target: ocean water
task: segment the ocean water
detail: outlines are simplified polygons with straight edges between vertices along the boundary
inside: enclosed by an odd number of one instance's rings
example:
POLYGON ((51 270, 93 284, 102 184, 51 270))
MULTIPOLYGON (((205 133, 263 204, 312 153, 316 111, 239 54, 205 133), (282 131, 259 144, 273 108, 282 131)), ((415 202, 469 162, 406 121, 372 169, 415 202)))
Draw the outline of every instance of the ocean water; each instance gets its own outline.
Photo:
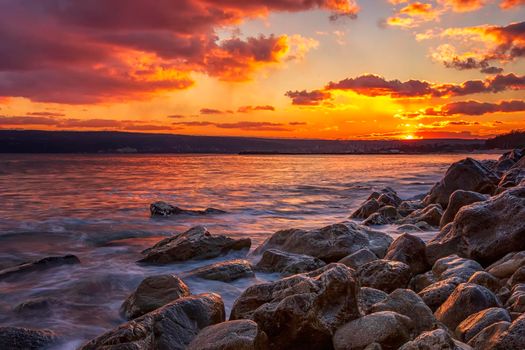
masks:
MULTIPOLYGON (((56 349, 74 349, 86 341, 124 322, 119 313, 119 307, 128 294, 147 276, 162 273, 177 274, 203 265, 239 256, 234 254, 212 260, 187 262, 162 266, 147 266, 136 264, 142 250, 164 238, 197 225, 205 225, 212 233, 238 237, 251 237, 253 250, 276 230, 291 228, 317 228, 345 220, 371 192, 391 185, 403 199, 424 194, 443 174, 451 163, 468 156, 478 159, 496 159, 498 154, 454 155, 371 155, 275 156, 196 155, 0 155, 0 269, 47 256, 74 254, 80 258, 81 264, 32 273, 0 282, 0 326, 18 326, 53 329, 65 339, 56 349), (213 207, 228 211, 223 215, 150 218, 148 204, 161 199, 185 209, 202 209, 213 207), (51 310, 21 313, 14 310, 18 304, 36 298, 53 299, 51 310)), ((217 292, 223 297, 228 313, 234 301, 247 286, 278 278, 271 274, 259 274, 255 277, 227 283, 190 279, 186 281, 192 293, 217 292)), ((394 227, 386 226, 379 229, 394 235, 394 227)), ((435 232, 420 233, 423 239, 429 239, 435 232)))

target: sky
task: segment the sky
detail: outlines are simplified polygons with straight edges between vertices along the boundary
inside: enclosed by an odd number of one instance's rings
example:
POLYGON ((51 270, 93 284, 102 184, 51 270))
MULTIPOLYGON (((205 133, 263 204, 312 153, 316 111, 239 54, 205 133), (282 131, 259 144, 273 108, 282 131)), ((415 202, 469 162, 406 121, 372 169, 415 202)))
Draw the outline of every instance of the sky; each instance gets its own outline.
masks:
POLYGON ((525 0, 202 0, 0 0, 0 129, 111 131, 290 138, 359 139, 484 138, 525 127, 525 0))

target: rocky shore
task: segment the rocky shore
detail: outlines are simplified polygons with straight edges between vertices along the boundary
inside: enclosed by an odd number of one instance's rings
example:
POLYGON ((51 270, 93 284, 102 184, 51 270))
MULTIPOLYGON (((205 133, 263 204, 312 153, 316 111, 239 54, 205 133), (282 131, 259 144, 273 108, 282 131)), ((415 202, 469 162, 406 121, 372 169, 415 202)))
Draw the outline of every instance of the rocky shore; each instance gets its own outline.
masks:
MULTIPOLYGON (((142 252, 137 258, 138 264, 170 264, 190 260, 206 260, 235 252, 248 257, 210 264, 177 276, 169 274, 149 276, 121 303, 120 314, 129 321, 82 345, 81 349, 145 350, 155 349, 250 350, 280 349, 345 350, 353 349, 384 350, 396 349, 409 350, 525 349, 525 149, 518 149, 502 155, 498 161, 478 161, 468 158, 452 164, 443 177, 423 198, 407 200, 400 198, 394 189, 387 188, 372 193, 362 205, 351 212, 347 221, 312 230, 288 229, 276 232, 250 253, 251 241, 213 234, 203 227, 196 227, 163 240, 142 252), (222 296, 213 293, 193 294, 184 279, 199 278, 226 282, 249 277, 262 272, 280 274, 280 280, 249 286, 234 303, 230 315, 226 315, 222 296), (418 237, 418 232, 430 229, 440 231, 426 243, 418 237)), ((44 349, 60 342, 61 335, 48 330, 2 327, 0 331, 0 349, 44 349)), ((65 267, 80 262, 73 256, 47 258, 0 271, 0 279, 10 279, 30 271, 65 267)), ((220 210, 189 211, 158 201, 150 207, 152 216, 221 214, 220 210)))

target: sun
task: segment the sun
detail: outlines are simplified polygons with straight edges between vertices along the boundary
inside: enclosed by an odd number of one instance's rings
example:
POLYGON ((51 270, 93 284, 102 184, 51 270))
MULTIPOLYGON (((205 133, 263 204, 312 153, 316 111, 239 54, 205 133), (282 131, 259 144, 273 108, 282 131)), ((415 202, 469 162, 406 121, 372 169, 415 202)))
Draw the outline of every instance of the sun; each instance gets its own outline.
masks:
POLYGON ((403 138, 403 139, 408 140, 414 140, 415 138, 415 136, 410 134, 406 134, 408 135, 404 135, 403 138))

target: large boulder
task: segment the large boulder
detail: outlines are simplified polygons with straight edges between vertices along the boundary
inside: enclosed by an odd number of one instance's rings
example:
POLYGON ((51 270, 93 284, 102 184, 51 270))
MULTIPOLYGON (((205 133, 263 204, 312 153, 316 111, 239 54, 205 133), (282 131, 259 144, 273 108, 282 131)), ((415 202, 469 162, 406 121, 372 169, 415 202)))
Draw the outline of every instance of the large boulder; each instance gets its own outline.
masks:
POLYGON ((508 278, 512 276, 518 268, 525 265, 525 250, 520 252, 511 252, 489 266, 486 270, 491 274, 498 278, 508 278))
POLYGON ((392 240, 387 234, 364 227, 353 222, 344 222, 309 231, 298 229, 291 229, 279 231, 274 234, 255 250, 253 254, 260 254, 269 249, 276 249, 297 254, 309 255, 320 259, 326 262, 335 262, 352 253, 364 248, 368 248, 379 256, 384 256, 392 240))
POLYGON ((460 344, 453 339, 445 330, 441 329, 437 329, 431 331, 425 332, 421 334, 416 338, 412 341, 406 343, 398 350, 456 350, 469 349, 469 347, 464 344, 460 344))
POLYGON ((389 295, 386 293, 380 290, 368 287, 363 287, 359 289, 358 298, 358 304, 359 312, 364 315, 371 313, 371 309, 374 305, 383 301, 387 299, 389 295))
POLYGON ((366 201, 355 211, 351 214, 351 218, 360 219, 365 219, 375 213, 380 209, 381 205, 375 198, 371 198, 366 201))
POLYGON ((423 240, 415 236, 408 234, 402 234, 394 240, 394 241, 390 246, 384 258, 388 260, 400 261, 408 265, 410 268, 413 274, 423 273, 429 269, 429 265, 426 256, 426 246, 423 240))
POLYGON ((218 209, 212 208, 208 208, 204 210, 192 210, 182 209, 162 201, 158 201, 150 205, 150 210, 151 216, 161 216, 163 217, 175 215, 197 215, 218 214, 222 214, 226 212, 218 209))
POLYGON ((208 326, 225 321, 224 303, 218 294, 208 293, 178 299, 171 303, 122 325, 94 339, 82 346, 81 350, 97 350, 101 349, 110 350, 164 349, 185 350, 190 343, 200 330, 208 326))
POLYGON ((485 328, 495 323, 502 321, 511 322, 511 318, 509 313, 506 309, 494 307, 483 310, 471 315, 461 322, 456 329, 455 332, 456 335, 461 341, 468 342, 481 331, 485 328))
POLYGON ((194 259, 202 260, 216 257, 227 253, 233 250, 248 250, 251 245, 251 240, 247 238, 237 240, 222 235, 216 236, 212 235, 205 227, 197 226, 185 232, 174 235, 159 242, 152 247, 142 252, 146 255, 139 262, 154 263, 169 263, 194 259))
POLYGON ((458 285, 464 282, 462 279, 456 277, 452 277, 447 279, 436 282, 428 286, 421 290, 418 294, 429 308, 433 311, 437 310, 449 297, 454 291, 458 285))
POLYGON ((236 259, 234 260, 226 261, 204 266, 190 271, 185 274, 186 277, 195 277, 204 279, 228 282, 242 278, 247 278, 255 276, 252 266, 247 260, 236 259))
POLYGON ((121 313, 128 319, 133 319, 159 308, 169 303, 182 297, 186 297, 190 295, 190 291, 187 285, 179 278, 173 275, 162 275, 150 276, 143 280, 137 288, 124 302, 121 306, 121 313))
POLYGON ((496 188, 499 179, 497 175, 477 161, 471 158, 467 158, 451 165, 442 179, 437 183, 433 187, 423 201, 427 205, 434 203, 440 204, 444 209, 448 206, 450 195, 457 190, 461 190, 472 191, 485 194, 492 194, 496 188))
POLYGON ((38 350, 47 348, 57 340, 56 334, 49 330, 40 330, 15 327, 0 327, 0 349, 11 350, 38 350))
POLYGON ((471 258, 483 264, 489 264, 503 257, 508 253, 525 249, 525 209, 525 186, 519 186, 508 190, 484 202, 476 203, 460 209, 453 222, 444 227, 441 233, 427 245, 427 254, 430 258, 436 259, 452 251, 461 256, 471 258))
POLYGON ((474 283, 485 287, 490 290, 494 293, 498 293, 501 287, 501 283, 500 280, 495 277, 489 273, 488 273, 484 271, 478 271, 471 276, 468 281, 470 283, 474 283))
POLYGON ((264 252, 259 262, 255 266, 255 270, 263 272, 278 272, 285 276, 313 271, 326 265, 323 261, 311 256, 300 254, 295 254, 278 250, 279 249, 269 249, 264 252))
POLYGON ((440 204, 430 204, 422 209, 415 210, 403 219, 398 222, 401 224, 416 224, 421 222, 425 222, 431 226, 439 226, 443 214, 443 210, 440 204))
POLYGON ((389 293, 399 288, 406 288, 411 278, 411 271, 409 266, 401 262, 379 259, 366 264, 358 268, 357 272, 362 286, 378 289, 389 293))
POLYGON ((337 328, 347 322, 359 317, 357 298, 359 284, 354 274, 353 270, 341 264, 334 263, 312 272, 296 275, 273 282, 255 285, 248 287, 235 302, 232 308, 230 320, 253 319, 267 335, 271 349, 321 349, 330 348, 331 338, 337 328))
POLYGON ((525 167, 517 167, 511 169, 504 173, 498 185, 498 190, 503 190, 507 188, 518 186, 525 178, 525 167))
POLYGON ((417 293, 424 289, 425 288, 437 282, 438 281, 434 274, 433 275, 432 271, 428 271, 422 274, 419 274, 413 277, 412 278, 409 284, 409 288, 413 290, 417 293))
POLYGON ((442 280, 454 277, 459 278, 466 281, 473 275, 477 272, 483 270, 483 267, 477 262, 473 260, 469 259, 461 258, 456 255, 452 255, 440 259, 435 262, 432 268, 432 273, 439 279, 437 280, 442 280))
POLYGON ((362 224, 368 226, 378 225, 382 225, 391 224, 402 218, 395 207, 390 205, 382 207, 375 213, 369 216, 362 224))
POLYGON ((483 347, 479 349, 503 350, 518 349, 525 349, 525 314, 523 314, 511 323, 508 327, 509 328, 501 327, 500 331, 491 340, 493 341, 483 347))
POLYGON ((80 260, 74 255, 67 255, 63 256, 53 256, 44 258, 36 261, 30 262, 25 263, 0 270, 0 280, 9 278, 13 278, 19 275, 28 273, 44 271, 50 269, 59 267, 67 265, 75 265, 80 263, 80 260))
POLYGON ((248 320, 238 320, 234 321, 229 321, 206 327, 195 337, 186 350, 264 350, 268 349, 267 338, 266 334, 259 329, 258 325, 254 321, 248 320))
POLYGON ((475 335, 468 343, 472 347, 477 350, 493 350, 496 344, 499 337, 510 327, 511 323, 506 321, 501 321, 492 324, 486 327, 475 335))
POLYGON ((339 262, 351 268, 356 269, 365 264, 378 259, 377 255, 376 255, 367 248, 363 248, 358 251, 347 256, 340 260, 339 262))
POLYGON ((444 324, 450 329, 453 330, 464 320, 469 316, 485 309, 493 307, 501 307, 500 303, 496 296, 491 291, 484 287, 475 284, 467 283, 463 283, 458 286, 445 302, 441 305, 435 313, 436 318, 444 324))
POLYGON ((489 197, 486 195, 471 191, 459 190, 455 190, 450 197, 448 206, 442 216, 439 225, 441 229, 447 224, 453 221, 457 213, 462 207, 478 202, 486 201, 489 197))
POLYGON ((383 350, 395 350, 410 339, 413 333, 414 322, 407 317, 389 310, 370 314, 349 322, 338 329, 333 337, 333 346, 335 350, 340 350, 363 349, 369 345, 378 342, 383 350))

